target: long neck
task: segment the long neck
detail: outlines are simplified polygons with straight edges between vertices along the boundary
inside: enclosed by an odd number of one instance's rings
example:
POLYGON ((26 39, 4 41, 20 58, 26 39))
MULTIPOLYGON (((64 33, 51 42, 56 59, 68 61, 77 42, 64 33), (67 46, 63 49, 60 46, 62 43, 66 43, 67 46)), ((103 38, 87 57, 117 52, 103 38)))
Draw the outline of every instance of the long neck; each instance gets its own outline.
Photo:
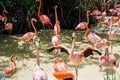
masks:
POLYGON ((86 31, 84 35, 85 39, 89 30, 87 26, 86 28, 86 31))
POLYGON ((36 47, 36 43, 34 39, 33 42, 35 47, 36 53, 36 63, 39 67, 40 66, 39 57, 39 51, 37 45, 36 47))
POLYGON ((16 64, 14 60, 12 59, 15 57, 11 56, 11 60, 15 67, 16 65, 16 64))
POLYGON ((59 22, 57 14, 57 4, 55 7, 55 16, 56 24, 55 22, 56 27, 55 25, 56 29, 55 34, 58 35, 60 34, 60 29, 59 22))
POLYGON ((106 0, 104 0, 104 11, 106 11, 106 0))
POLYGON ((114 17, 111 17, 110 22, 110 31, 112 31, 112 22, 113 24, 112 19, 114 17))
POLYGON ((39 3, 38 12, 38 16, 40 16, 40 11, 42 3, 41 2, 43 1, 40 0, 39 3))
POLYGON ((31 23, 34 30, 34 33, 37 34, 37 32, 33 22, 33 20, 31 20, 31 23))
POLYGON ((108 52, 108 48, 105 48, 105 55, 106 55, 110 54, 108 52))
POLYGON ((5 11, 3 9, 2 13, 4 17, 4 23, 6 26, 7 20, 7 16, 5 15, 5 11))
POLYGON ((72 44, 71 51, 73 52, 74 51, 75 41, 76 40, 75 33, 74 33, 72 37, 72 44))
POLYGON ((56 23, 58 21, 57 10, 57 4, 55 7, 55 15, 56 23))
POLYGON ((86 13, 87 17, 87 22, 89 25, 89 11, 87 9, 87 15, 86 13))

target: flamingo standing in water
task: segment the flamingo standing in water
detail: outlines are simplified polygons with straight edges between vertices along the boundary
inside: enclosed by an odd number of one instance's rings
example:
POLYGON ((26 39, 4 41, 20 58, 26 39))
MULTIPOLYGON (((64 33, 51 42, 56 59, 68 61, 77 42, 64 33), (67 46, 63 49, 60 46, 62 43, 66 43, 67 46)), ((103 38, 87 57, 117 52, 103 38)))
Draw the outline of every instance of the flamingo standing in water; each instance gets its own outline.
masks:
POLYGON ((52 26, 53 26, 49 18, 47 18, 49 17, 43 14, 41 15, 40 11, 42 3, 42 1, 41 0, 37 0, 35 1, 39 2, 38 14, 37 12, 38 16, 38 17, 42 24, 45 30, 44 24, 45 25, 46 24, 52 26))
POLYGON ((61 49, 61 50, 66 52, 67 54, 68 52, 69 58, 76 66, 76 80, 77 80, 78 73, 77 66, 77 64, 78 66, 84 57, 85 57, 85 58, 91 55, 93 55, 93 51, 98 53, 100 56, 101 54, 98 50, 93 48, 89 46, 88 46, 81 51, 79 52, 74 51, 74 47, 76 38, 76 33, 73 33, 72 36, 72 45, 71 49, 68 48, 62 45, 55 46, 49 49, 48 48, 48 52, 50 52, 54 50, 55 49, 61 49))
POLYGON ((3 12, 4 18, 5 30, 9 30, 12 31, 13 25, 12 23, 7 23, 7 16, 4 14, 7 13, 6 8, 5 10, 5 6, 3 12))
POLYGON ((34 36, 33 41, 35 47, 36 53, 36 65, 33 72, 33 80, 48 80, 48 77, 46 73, 43 68, 40 67, 40 63, 39 56, 40 58, 39 53, 39 52, 38 48, 36 44, 36 40, 37 41, 40 39, 38 37, 34 36))
POLYGON ((17 67, 15 61, 12 59, 16 57, 16 56, 17 55, 13 54, 12 53, 11 60, 13 64, 13 66, 10 66, 6 68, 4 76, 5 75, 6 77, 10 76, 16 71, 17 67))
POLYGON ((74 75, 71 71, 69 67, 69 66, 66 65, 62 58, 58 57, 57 56, 54 60, 54 69, 55 73, 54 71, 53 76, 60 80, 70 80, 68 79, 73 80, 74 80, 74 75))
MULTIPOLYGON (((119 65, 119 63, 114 55, 110 55, 108 52, 108 48, 105 48, 105 54, 103 54, 100 56, 98 61, 99 61, 100 66, 103 66, 107 68, 118 67, 119 65)), ((101 69, 100 71, 102 71, 101 69)))
MULTIPOLYGON (((58 19, 57 12, 57 4, 55 7, 55 14, 56 22, 54 26, 54 34, 55 34, 52 38, 52 45, 54 46, 58 46, 60 42, 60 25, 58 24, 60 24, 58 19)), ((55 55, 57 51, 55 49, 55 55)))
POLYGON ((88 30, 89 18, 89 12, 91 11, 87 10, 87 22, 82 22, 78 24, 75 28, 75 30, 79 29, 78 30, 82 29, 86 29, 86 31, 83 38, 86 39, 87 34, 89 29, 88 30))
MULTIPOLYGON (((37 36, 37 32, 35 27, 33 23, 34 20, 35 22, 38 21, 34 18, 32 18, 31 21, 32 26, 34 30, 34 32, 28 32, 26 33, 21 37, 18 39, 26 41, 29 43, 30 40, 33 39, 34 36, 37 36)), ((29 48, 29 45, 28 46, 29 48)))

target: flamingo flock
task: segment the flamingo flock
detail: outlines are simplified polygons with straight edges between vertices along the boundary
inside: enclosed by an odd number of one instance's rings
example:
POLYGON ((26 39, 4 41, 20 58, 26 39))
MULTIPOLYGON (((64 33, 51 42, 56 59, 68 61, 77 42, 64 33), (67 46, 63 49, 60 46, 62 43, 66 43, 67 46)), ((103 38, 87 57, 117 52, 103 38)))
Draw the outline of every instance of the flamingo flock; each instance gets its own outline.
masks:
MULTIPOLYGON (((76 32, 73 32, 72 35, 72 41, 71 48, 69 48, 64 45, 60 44, 60 21, 58 20, 57 9, 58 6, 56 4, 54 8, 55 10, 55 21, 53 33, 54 33, 53 37, 51 38, 52 48, 47 49, 48 53, 52 52, 53 50, 56 55, 57 50, 60 49, 60 51, 67 54, 69 59, 75 66, 75 70, 76 74, 73 73, 70 68, 68 64, 60 57, 55 56, 53 61, 54 65, 53 70, 54 68, 53 76, 58 80, 78 80, 78 74, 79 76, 78 69, 78 65, 80 65, 82 63, 83 59, 88 57, 91 56, 93 57, 95 52, 96 53, 98 54, 98 61, 97 61, 99 65, 107 68, 110 67, 119 67, 119 63, 116 57, 108 52, 109 41, 110 39, 114 40, 115 38, 115 32, 116 31, 112 30, 112 25, 118 22, 118 29, 120 32, 120 5, 117 5, 113 8, 115 9, 109 9, 109 12, 113 13, 111 14, 113 15, 117 13, 118 14, 117 18, 114 18, 113 16, 110 18, 105 20, 106 14, 106 9, 105 0, 104 1, 104 8, 105 8, 103 12, 99 11, 96 6, 95 8, 96 9, 91 12, 88 10, 86 11, 87 17, 87 21, 85 22, 80 22, 75 28, 75 30, 86 29, 85 33, 83 37, 83 38, 89 42, 90 42, 96 46, 88 46, 84 47, 84 49, 77 51, 74 50, 75 46, 76 38, 77 37, 76 32), (94 18, 99 19, 104 22, 101 22, 101 26, 108 26, 109 28, 108 35, 108 39, 104 38, 102 38, 98 35, 96 33, 90 32, 89 34, 89 15, 93 16, 94 18), (105 49, 105 53, 104 55, 101 51, 100 53, 100 49, 105 49)), ((44 69, 42 67, 41 69, 40 61, 39 48, 38 48, 39 46, 35 45, 37 44, 35 43, 40 41, 37 31, 35 27, 34 22, 37 22, 36 18, 31 18, 31 24, 34 31, 35 32, 28 32, 19 38, 19 40, 27 41, 28 42, 31 40, 33 40, 33 44, 36 52, 36 65, 33 71, 33 80, 48 80, 48 75, 44 69)), ((53 27, 53 25, 48 17, 40 12, 42 3, 42 0, 36 0, 39 4, 37 15, 42 24, 45 30, 45 25, 49 25, 53 27)), ((5 69, 5 73, 4 75, 5 77, 10 76, 16 72, 17 68, 17 66, 14 60, 12 59, 16 57, 15 53, 14 55, 13 53, 11 57, 11 61, 13 64, 13 66, 10 66, 5 69)), ((5 14, 6 13, 6 9, 4 7, 3 13, 3 17, 1 14, 0 16, 0 20, 3 21, 4 21, 6 31, 7 30, 12 30, 13 26, 12 23, 7 23, 7 18, 5 14)))

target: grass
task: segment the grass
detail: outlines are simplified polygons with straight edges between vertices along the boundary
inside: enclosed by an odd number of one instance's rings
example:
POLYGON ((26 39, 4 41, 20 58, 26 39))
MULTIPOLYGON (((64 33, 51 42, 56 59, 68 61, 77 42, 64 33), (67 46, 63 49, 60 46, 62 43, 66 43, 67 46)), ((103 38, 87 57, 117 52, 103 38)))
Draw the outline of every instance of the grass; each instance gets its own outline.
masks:
MULTIPOLYGON (((0 76, 3 76, 5 68, 9 65, 13 65, 12 64, 10 60, 10 57, 14 52, 17 56, 16 62, 17 64, 17 72, 10 77, 5 79, 6 80, 32 80, 32 72, 35 66, 36 60, 35 51, 32 40, 30 42, 30 50, 27 49, 27 46, 25 41, 19 41, 21 40, 17 39, 23 35, 13 35, 9 36, 7 35, 4 35, 0 36, 0 76)), ((44 69, 48 75, 49 80, 57 80, 53 77, 52 73, 54 72, 53 63, 54 56, 53 52, 51 53, 47 53, 46 50, 52 46, 51 41, 51 39, 53 35, 53 31, 51 30, 40 30, 39 32, 38 30, 38 35, 40 38, 40 44, 37 45, 39 45, 40 57, 40 64, 43 69, 44 67, 44 69)), ((99 73, 98 71, 99 67, 97 59, 99 57, 96 55, 94 56, 97 58, 92 60, 88 58, 83 60, 83 61, 79 66, 79 72, 78 80, 80 80, 82 77, 82 80, 107 80, 103 77, 106 76, 105 72, 99 73)), ((60 44, 62 44, 70 48, 71 48, 71 44, 72 38, 71 39, 72 33, 75 30, 61 30, 61 40, 60 44)), ((77 38, 75 46, 75 50, 78 51, 82 50, 85 47, 89 45, 91 45, 91 43, 86 41, 82 39, 82 37, 84 33, 84 31, 75 31, 77 34, 77 38)), ((113 46, 112 50, 114 55, 116 55, 117 59, 120 59, 120 53, 119 55, 120 49, 120 45, 119 41, 113 41, 112 46, 113 46)), ((74 66, 68 58, 68 55, 64 53, 60 53, 61 59, 62 57, 64 61, 65 59, 66 64, 68 64, 71 68, 73 72, 74 73, 75 73, 74 66)), ((119 74, 120 74, 119 72, 120 68, 116 68, 118 69, 115 69, 115 73, 114 74, 118 73, 119 74)), ((118 76, 115 80, 120 79, 118 76)), ((104 51, 102 50, 101 50, 102 52, 104 51)), ((108 35, 104 36, 105 37, 108 35)), ((110 50, 111 52, 111 49, 110 50)))

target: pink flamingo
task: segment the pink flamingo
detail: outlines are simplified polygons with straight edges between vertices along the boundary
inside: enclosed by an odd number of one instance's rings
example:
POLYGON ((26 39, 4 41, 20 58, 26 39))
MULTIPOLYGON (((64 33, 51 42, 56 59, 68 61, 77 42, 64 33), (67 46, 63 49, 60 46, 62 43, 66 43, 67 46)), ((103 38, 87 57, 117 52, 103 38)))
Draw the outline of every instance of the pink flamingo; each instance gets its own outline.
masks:
POLYGON ((102 14, 100 16, 99 14, 96 18, 96 19, 103 20, 104 20, 104 19, 106 16, 107 15, 106 10, 106 0, 104 0, 104 11, 100 13, 102 14))
POLYGON ((98 35, 94 33, 90 33, 90 35, 89 33, 87 37, 88 41, 89 41, 94 44, 95 44, 96 48, 100 49, 105 47, 108 46, 108 40, 106 39, 101 39, 98 35))
POLYGON ((5 6, 3 12, 4 18, 5 30, 11 30, 12 32, 13 24, 11 23, 7 23, 7 16, 4 14, 7 13, 6 8, 5 10, 5 6))
MULTIPOLYGON (((54 26, 54 32, 55 34, 52 38, 52 45, 54 46, 58 46, 60 42, 60 25, 58 24, 60 24, 58 19, 57 12, 57 4, 55 7, 55 14, 56 22, 54 26)), ((56 49, 55 52, 56 54, 56 49)))
MULTIPOLYGON (((42 3, 42 1, 41 0, 37 0, 35 1, 39 2, 38 15, 38 17, 44 27, 45 24, 53 26, 49 18, 47 18, 49 17, 43 14, 41 15, 40 11, 42 3)), ((45 30, 45 27, 44 28, 45 30)))
MULTIPOLYGON (((102 54, 99 58, 99 62, 100 66, 103 66, 109 68, 114 67, 118 67, 119 65, 119 63, 114 55, 110 55, 108 52, 108 48, 105 48, 105 54, 102 54)), ((100 71, 102 71, 101 69, 100 71)))
POLYGON ((6 68, 4 76, 5 75, 6 77, 10 76, 16 71, 17 67, 15 61, 12 59, 16 57, 16 56, 17 55, 13 54, 12 53, 11 60, 13 64, 13 66, 10 66, 6 68))
POLYGON ((93 51, 98 53, 100 56, 101 54, 98 50, 93 48, 89 46, 88 46, 81 51, 79 52, 74 51, 74 47, 76 38, 76 33, 73 33, 72 36, 72 45, 71 49, 68 48, 62 45, 55 46, 49 49, 48 48, 48 52, 50 52, 54 50, 55 49, 59 49, 59 48, 63 51, 64 51, 69 54, 69 58, 71 62, 72 61, 76 66, 76 80, 77 80, 78 73, 77 66, 77 64, 78 66, 84 57, 89 57, 87 56, 93 55, 93 51))
POLYGON ((114 6, 115 10, 116 10, 118 15, 120 15, 120 4, 118 4, 114 6))
POLYGON ((40 67, 40 63, 39 56, 40 58, 39 53, 39 52, 38 48, 36 44, 36 40, 37 41, 40 39, 38 37, 34 36, 33 41, 35 47, 36 53, 36 65, 33 72, 33 80, 48 80, 48 77, 43 68, 40 67))
POLYGON ((62 58, 58 57, 57 56, 54 60, 54 71, 56 72, 53 73, 54 77, 55 77, 60 80, 71 79, 73 80, 74 79, 74 75, 71 71, 70 69, 65 63, 62 58))
POLYGON ((78 24, 75 28, 75 30, 79 29, 78 30, 82 29, 86 29, 86 31, 83 38, 86 39, 87 34, 89 29, 88 30, 89 19, 89 15, 88 15, 90 11, 88 9, 87 12, 87 22, 82 22, 78 24))
POLYGON ((113 9, 109 9, 109 12, 113 14, 112 15, 116 14, 118 12, 116 10, 112 8, 113 9))
MULTIPOLYGON (((28 32, 26 33, 21 37, 18 39, 26 41, 29 43, 30 40, 33 39, 34 36, 37 36, 37 32, 35 27, 33 23, 34 20, 35 22, 38 21, 34 18, 32 18, 31 21, 32 26, 34 30, 34 32, 28 32)), ((28 46, 29 48, 29 45, 28 46)))
POLYGON ((110 30, 108 32, 108 39, 110 40, 114 40, 115 38, 115 32, 116 31, 112 30, 112 21, 110 21, 110 30))
POLYGON ((98 9, 95 5, 95 10, 94 10, 89 14, 92 16, 97 19, 99 15, 100 16, 102 13, 102 12, 98 10, 98 9))

